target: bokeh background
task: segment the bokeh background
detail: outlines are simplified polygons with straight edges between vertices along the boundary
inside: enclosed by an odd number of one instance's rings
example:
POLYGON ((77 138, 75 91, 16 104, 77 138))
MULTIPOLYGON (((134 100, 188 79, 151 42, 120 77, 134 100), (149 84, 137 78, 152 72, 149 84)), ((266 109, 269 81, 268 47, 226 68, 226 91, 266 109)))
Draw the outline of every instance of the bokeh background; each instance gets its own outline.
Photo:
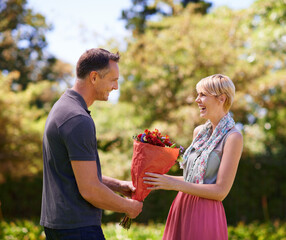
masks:
MULTIPOLYGON (((230 239, 286 239, 286 69, 286 0, 233 1, 131 0, 88 1, 0 0, 0 239, 44 239, 44 235, 38 223, 40 212, 42 184, 42 137, 46 118, 52 106, 66 88, 71 87, 75 80, 75 65, 78 58, 87 48, 102 47, 114 52, 120 51, 120 88, 111 95, 109 102, 96 102, 90 109, 97 128, 98 147, 104 175, 130 181, 130 169, 132 154, 132 136, 145 130, 157 128, 182 146, 188 147, 192 140, 193 129, 203 122, 199 117, 197 105, 194 101, 196 96, 195 85, 201 78, 217 73, 228 75, 236 85, 236 96, 231 112, 244 137, 244 147, 235 182, 229 195, 223 202, 228 220, 230 239)), ((105 210, 102 220, 107 239, 161 239, 162 233, 169 208, 176 194, 172 191, 155 191, 145 200, 143 211, 136 220, 133 229, 127 233, 117 227, 122 215, 105 210)), ((183 174, 176 164, 169 172, 176 175, 183 174)))

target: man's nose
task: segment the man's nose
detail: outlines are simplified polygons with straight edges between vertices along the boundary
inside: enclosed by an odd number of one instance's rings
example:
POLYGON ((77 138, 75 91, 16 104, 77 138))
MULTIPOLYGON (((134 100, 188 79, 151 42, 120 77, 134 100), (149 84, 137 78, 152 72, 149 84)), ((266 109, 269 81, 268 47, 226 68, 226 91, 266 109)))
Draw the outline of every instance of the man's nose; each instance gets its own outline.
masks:
POLYGON ((118 82, 116 81, 113 86, 113 90, 117 90, 118 88, 118 82))

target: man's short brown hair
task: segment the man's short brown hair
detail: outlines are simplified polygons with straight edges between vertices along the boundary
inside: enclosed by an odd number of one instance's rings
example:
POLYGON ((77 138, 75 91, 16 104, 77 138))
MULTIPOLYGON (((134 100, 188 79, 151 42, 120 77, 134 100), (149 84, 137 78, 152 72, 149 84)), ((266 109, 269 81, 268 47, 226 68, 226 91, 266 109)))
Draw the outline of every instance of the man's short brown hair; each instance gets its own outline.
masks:
POLYGON ((76 71, 77 78, 82 79, 83 79, 92 71, 97 71, 100 77, 104 77, 105 74, 109 72, 109 61, 112 60, 116 62, 119 62, 120 57, 118 52, 114 54, 104 49, 100 48, 92 48, 83 53, 77 62, 76 71))

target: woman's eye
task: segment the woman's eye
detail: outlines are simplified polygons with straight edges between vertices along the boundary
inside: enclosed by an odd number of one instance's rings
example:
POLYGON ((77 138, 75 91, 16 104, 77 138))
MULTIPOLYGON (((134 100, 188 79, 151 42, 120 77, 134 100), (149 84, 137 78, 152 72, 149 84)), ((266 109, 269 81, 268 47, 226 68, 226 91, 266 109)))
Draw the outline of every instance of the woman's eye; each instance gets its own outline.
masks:
POLYGON ((207 95, 203 93, 199 93, 198 92, 197 97, 203 97, 207 95))

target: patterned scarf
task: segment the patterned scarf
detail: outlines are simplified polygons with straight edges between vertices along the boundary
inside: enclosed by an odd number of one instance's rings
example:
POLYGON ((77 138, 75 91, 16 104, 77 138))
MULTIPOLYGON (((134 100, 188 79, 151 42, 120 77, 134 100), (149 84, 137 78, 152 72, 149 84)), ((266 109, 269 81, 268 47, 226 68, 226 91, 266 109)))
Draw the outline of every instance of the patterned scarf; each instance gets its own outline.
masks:
POLYGON ((186 181, 196 183, 202 184, 203 182, 204 176, 206 172, 207 164, 208 159, 210 154, 225 135, 230 129, 234 127, 235 122, 228 112, 219 122, 214 131, 212 133, 212 126, 209 120, 204 124, 202 128, 197 135, 190 146, 188 147, 183 156, 183 162, 182 164, 184 167, 187 161, 192 161, 190 165, 192 169, 186 177, 186 181), (189 160, 190 154, 194 148, 197 157, 195 159, 189 160))

